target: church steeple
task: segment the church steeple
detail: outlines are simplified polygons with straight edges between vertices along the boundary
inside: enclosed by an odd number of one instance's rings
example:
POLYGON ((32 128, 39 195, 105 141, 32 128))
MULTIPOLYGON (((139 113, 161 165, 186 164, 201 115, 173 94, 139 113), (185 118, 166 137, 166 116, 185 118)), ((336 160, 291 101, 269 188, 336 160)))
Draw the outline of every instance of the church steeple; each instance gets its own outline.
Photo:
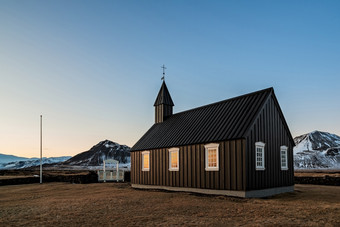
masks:
POLYGON ((171 97, 165 82, 164 79, 160 90, 154 104, 155 108, 155 123, 160 123, 166 120, 166 118, 167 118, 173 114, 173 108, 174 104, 171 97))

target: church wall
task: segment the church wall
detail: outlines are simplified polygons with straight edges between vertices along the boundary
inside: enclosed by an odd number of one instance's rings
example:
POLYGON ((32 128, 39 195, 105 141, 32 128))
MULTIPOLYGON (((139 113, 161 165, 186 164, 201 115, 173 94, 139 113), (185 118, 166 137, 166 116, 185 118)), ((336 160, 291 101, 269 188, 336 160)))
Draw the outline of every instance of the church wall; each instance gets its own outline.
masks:
POLYGON ((278 104, 276 100, 273 96, 269 96, 269 97, 263 108, 255 120, 253 125, 250 129, 247 138, 246 148, 247 148, 246 158, 247 174, 247 190, 256 190, 268 188, 288 186, 294 185, 293 147, 294 147, 287 127, 285 127, 283 116, 280 112, 278 104), (265 170, 256 170, 255 163, 255 143, 260 141, 265 143, 265 170), (281 170, 280 147, 284 145, 288 147, 288 170, 281 170))
POLYGON ((229 190, 245 190, 246 184, 245 186, 246 180, 245 175, 246 171, 245 164, 245 147, 246 143, 245 139, 234 140, 219 142, 219 171, 205 171, 205 151, 204 144, 191 145, 183 146, 179 146, 179 171, 169 171, 169 157, 168 148, 150 150, 150 171, 142 171, 142 151, 137 151, 131 152, 131 183, 134 184, 155 185, 175 187, 182 187, 208 189, 229 190))

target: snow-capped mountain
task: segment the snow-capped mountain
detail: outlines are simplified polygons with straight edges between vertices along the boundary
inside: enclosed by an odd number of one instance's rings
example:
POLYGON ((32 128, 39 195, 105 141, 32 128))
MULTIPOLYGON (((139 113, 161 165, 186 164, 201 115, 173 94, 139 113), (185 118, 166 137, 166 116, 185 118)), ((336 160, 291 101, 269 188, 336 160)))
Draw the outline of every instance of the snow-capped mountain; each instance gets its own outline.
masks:
POLYGON ((105 140, 100 142, 89 150, 81 153, 62 163, 62 165, 83 166, 99 166, 103 165, 103 160, 109 159, 113 159, 118 160, 120 164, 125 163, 130 165, 130 147, 113 142, 109 140, 105 140))
POLYGON ((296 137, 294 139, 296 145, 293 152, 294 154, 294 167, 298 169, 301 168, 325 168, 340 169, 340 137, 334 134, 326 132, 317 131, 313 131, 313 132, 296 137))
POLYGON ((0 164, 3 163, 7 163, 11 162, 20 161, 28 160, 29 158, 14 156, 15 155, 11 155, 1 154, 0 152, 0 164))
MULTIPOLYGON (((20 169, 29 167, 38 166, 40 165, 40 159, 38 158, 26 158, 26 160, 20 161, 14 161, 6 163, 0 163, 0 169, 20 169)), ((44 157, 42 159, 42 164, 53 164, 63 162, 72 157, 70 156, 64 156, 60 157, 52 157, 48 158, 44 157)))

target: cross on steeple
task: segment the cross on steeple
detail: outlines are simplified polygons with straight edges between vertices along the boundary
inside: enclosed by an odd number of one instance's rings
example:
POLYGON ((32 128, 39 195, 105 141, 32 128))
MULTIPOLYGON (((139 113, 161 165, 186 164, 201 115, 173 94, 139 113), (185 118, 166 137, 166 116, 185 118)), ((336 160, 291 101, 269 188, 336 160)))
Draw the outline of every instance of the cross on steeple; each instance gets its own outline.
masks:
POLYGON ((164 81, 165 79, 165 70, 166 68, 164 64, 163 65, 161 68, 163 69, 163 77, 160 79, 164 81))

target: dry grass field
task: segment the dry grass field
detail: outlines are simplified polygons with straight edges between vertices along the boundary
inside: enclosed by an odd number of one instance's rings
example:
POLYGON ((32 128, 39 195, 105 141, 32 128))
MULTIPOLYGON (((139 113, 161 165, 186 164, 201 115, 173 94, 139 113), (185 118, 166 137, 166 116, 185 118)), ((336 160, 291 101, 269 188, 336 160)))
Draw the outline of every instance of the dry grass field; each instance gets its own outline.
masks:
POLYGON ((220 196, 206 196, 187 193, 179 193, 159 191, 148 191, 132 189, 127 183, 111 183, 81 184, 59 183, 47 183, 42 185, 38 184, 14 185, 0 187, 0 226, 157 226, 161 225, 166 226, 180 225, 185 226, 227 226, 244 225, 248 226, 277 225, 282 226, 289 225, 312 226, 340 226, 340 187, 332 186, 296 185, 294 193, 288 193, 265 199, 245 199, 220 196))
POLYGON ((295 171, 294 176, 303 177, 323 177, 327 176, 332 177, 340 177, 340 171, 336 171, 332 172, 328 171, 329 172, 315 172, 309 171, 311 172, 303 171, 305 172, 300 171, 302 172, 296 172, 295 171))

